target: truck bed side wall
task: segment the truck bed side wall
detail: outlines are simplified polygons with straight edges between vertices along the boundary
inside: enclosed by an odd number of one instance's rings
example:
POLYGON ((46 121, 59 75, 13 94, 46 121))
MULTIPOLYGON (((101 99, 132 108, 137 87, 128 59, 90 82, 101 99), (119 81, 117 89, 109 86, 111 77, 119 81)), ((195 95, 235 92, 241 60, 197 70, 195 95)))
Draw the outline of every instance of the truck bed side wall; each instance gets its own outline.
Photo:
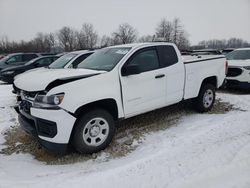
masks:
POLYGON ((191 62, 185 63, 186 73, 186 81, 184 93, 184 99, 188 99, 197 97, 199 93, 201 85, 203 81, 204 80, 209 77, 216 76, 217 83, 216 87, 220 87, 222 85, 225 78, 225 63, 226 59, 225 58, 221 58, 219 59, 214 59, 205 61, 191 62))

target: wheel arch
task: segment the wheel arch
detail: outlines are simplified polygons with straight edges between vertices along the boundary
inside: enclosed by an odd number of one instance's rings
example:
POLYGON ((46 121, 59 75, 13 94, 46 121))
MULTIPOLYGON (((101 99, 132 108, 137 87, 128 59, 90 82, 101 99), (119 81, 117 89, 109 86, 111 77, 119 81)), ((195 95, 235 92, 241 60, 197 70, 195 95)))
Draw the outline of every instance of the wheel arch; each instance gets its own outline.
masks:
POLYGON ((118 108, 116 100, 111 98, 106 98, 108 99, 103 99, 80 106, 74 113, 74 116, 77 118, 82 114, 91 109, 98 108, 102 108, 100 109, 106 110, 113 116, 114 120, 117 120, 118 118, 118 108))
POLYGON ((218 81, 216 80, 218 80, 216 76, 211 76, 206 78, 202 81, 200 89, 201 87, 202 89, 202 85, 203 86, 206 84, 212 84, 216 89, 218 86, 218 81))

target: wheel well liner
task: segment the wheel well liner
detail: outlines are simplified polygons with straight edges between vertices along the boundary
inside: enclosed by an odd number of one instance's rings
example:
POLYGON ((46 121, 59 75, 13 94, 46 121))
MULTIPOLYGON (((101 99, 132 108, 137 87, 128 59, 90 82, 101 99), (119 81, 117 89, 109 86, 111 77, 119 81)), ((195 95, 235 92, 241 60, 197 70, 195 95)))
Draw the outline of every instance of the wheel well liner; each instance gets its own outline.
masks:
POLYGON ((205 84, 213 84, 211 85, 215 86, 216 89, 218 84, 217 83, 217 77, 216 76, 212 76, 210 77, 206 77, 208 78, 204 79, 201 85, 201 86, 205 84))
POLYGON ((75 117, 79 117, 82 114, 88 110, 96 108, 101 108, 108 111, 113 117, 115 121, 116 120, 118 119, 118 109, 116 101, 113 99, 103 99, 101 100, 100 100, 86 104, 78 108, 74 113, 75 117))

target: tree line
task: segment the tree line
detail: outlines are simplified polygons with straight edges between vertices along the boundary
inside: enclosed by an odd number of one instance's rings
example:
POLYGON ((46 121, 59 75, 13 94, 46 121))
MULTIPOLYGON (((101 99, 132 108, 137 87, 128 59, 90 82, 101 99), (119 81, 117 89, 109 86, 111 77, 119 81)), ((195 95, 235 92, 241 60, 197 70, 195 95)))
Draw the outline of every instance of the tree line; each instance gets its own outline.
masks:
POLYGON ((199 42, 198 46, 190 47, 189 36, 187 32, 182 24, 180 19, 176 18, 170 21, 163 17, 156 26, 154 34, 150 35, 139 36, 137 31, 134 27, 127 23, 123 23, 118 26, 118 28, 109 35, 99 36, 97 32, 92 23, 83 23, 81 29, 79 30, 66 26, 55 32, 47 33, 43 33, 39 32, 32 40, 28 41, 23 41, 18 42, 14 41, 9 41, 6 35, 0 38, 0 53, 27 52, 45 52, 56 53, 66 51, 70 51, 84 49, 92 49, 105 47, 114 45, 130 43, 137 42, 147 42, 156 41, 160 39, 163 41, 175 43, 180 49, 184 50, 192 48, 216 48, 218 49, 231 47, 233 48, 249 46, 249 43, 241 39, 234 38, 227 40, 215 40, 203 41, 199 42))
POLYGON ((197 46, 194 46, 191 48, 196 49, 207 48, 218 49, 233 48, 237 48, 250 47, 250 43, 242 39, 238 38, 231 38, 227 40, 224 40, 226 39, 220 40, 216 39, 200 41, 197 46))

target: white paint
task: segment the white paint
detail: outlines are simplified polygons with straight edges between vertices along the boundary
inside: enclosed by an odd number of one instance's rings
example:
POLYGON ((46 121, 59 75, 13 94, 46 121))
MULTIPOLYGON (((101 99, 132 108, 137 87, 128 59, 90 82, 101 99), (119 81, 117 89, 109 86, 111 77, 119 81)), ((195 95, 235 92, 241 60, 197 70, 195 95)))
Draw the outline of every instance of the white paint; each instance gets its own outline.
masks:
MULTIPOLYGON (((41 188, 88 187, 88 188, 97 187, 107 188, 114 187, 125 188, 132 187, 145 188, 159 187, 178 188, 192 188, 196 187, 209 188, 250 188, 250 128, 249 124, 250 118, 250 95, 242 95, 220 94, 216 95, 226 102, 228 102, 247 111, 233 111, 226 114, 195 114, 184 116, 181 121, 174 126, 162 131, 150 133, 136 150, 124 157, 107 160, 107 153, 103 152, 102 156, 94 160, 90 160, 67 165, 55 165, 51 166, 37 161, 29 154, 13 154, 10 156, 0 155, 0 188, 7 188, 18 187, 22 188, 33 187, 41 188)), ((15 116, 15 112, 10 106, 14 105, 15 99, 11 92, 11 86, 4 85, 0 85, 0 107, 6 107, 0 109, 0 132, 2 133, 16 122, 9 121, 15 116)), ((3 134, 0 134, 0 144, 4 142, 3 134)), ((0 145, 2 149, 4 146, 0 145)))
MULTIPOLYGON (((137 44, 131 44, 116 46, 119 47, 131 47, 131 49, 110 72, 89 70, 85 69, 54 69, 42 72, 30 72, 16 79, 14 83, 19 89, 27 91, 40 91, 45 89, 48 84, 57 79, 97 73, 101 74, 67 83, 51 89, 47 94, 48 96, 53 94, 64 93, 64 98, 62 102, 59 106, 63 109, 72 113, 75 113, 77 109, 89 103, 105 99, 111 99, 115 100, 117 105, 119 118, 126 118, 134 116, 179 102, 183 99, 197 98, 203 79, 216 75, 218 88, 223 83, 225 76, 225 58, 205 61, 196 63, 184 64, 179 51, 175 45, 170 43, 139 43, 137 44), (177 64, 167 67, 125 77, 121 75, 121 68, 132 55, 139 50, 148 47, 160 46, 161 45, 169 45, 174 47, 177 53, 179 61, 177 64), (155 79, 155 76, 164 74, 165 76, 159 79, 155 79)), ((58 135, 49 141, 62 144, 62 141, 69 140, 70 134, 74 124, 71 115, 64 116, 65 120, 69 117, 69 121, 65 121, 61 122, 58 114, 54 120, 60 128, 58 128, 58 135), (66 133, 60 133, 59 131, 69 131, 66 133)), ((31 111, 31 115, 44 119, 46 117, 51 118, 45 110, 40 110, 38 114, 34 114, 34 111, 31 111), (46 115, 42 115, 43 111, 46 115)))

